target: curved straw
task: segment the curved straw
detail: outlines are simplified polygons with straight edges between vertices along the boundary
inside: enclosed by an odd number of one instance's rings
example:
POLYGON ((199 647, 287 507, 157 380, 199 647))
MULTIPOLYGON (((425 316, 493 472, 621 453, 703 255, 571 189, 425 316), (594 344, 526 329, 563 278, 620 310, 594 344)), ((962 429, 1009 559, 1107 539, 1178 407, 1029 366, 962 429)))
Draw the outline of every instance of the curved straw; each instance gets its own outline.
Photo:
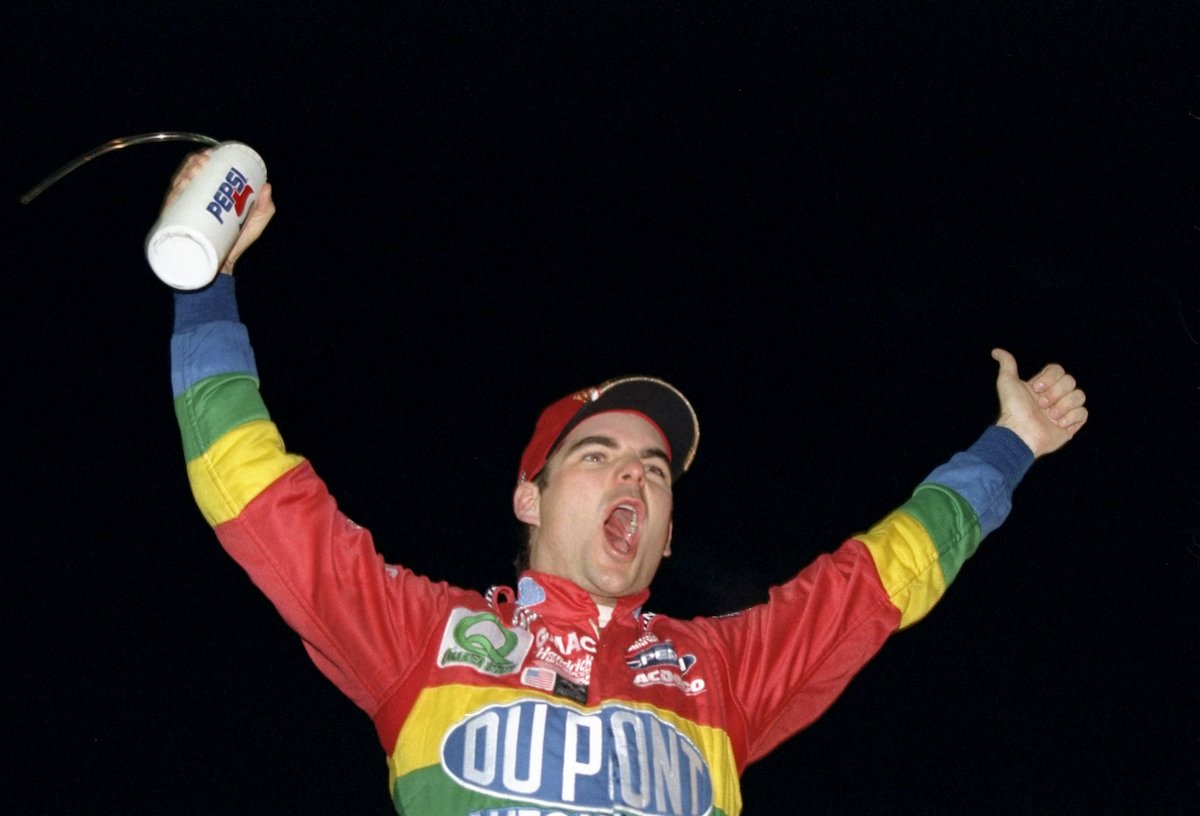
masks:
POLYGON ((218 140, 202 134, 178 131, 163 131, 113 139, 83 154, 64 165, 21 197, 21 203, 28 204, 46 189, 83 164, 99 156, 128 146, 150 142, 177 141, 191 141, 211 145, 219 144, 218 140))

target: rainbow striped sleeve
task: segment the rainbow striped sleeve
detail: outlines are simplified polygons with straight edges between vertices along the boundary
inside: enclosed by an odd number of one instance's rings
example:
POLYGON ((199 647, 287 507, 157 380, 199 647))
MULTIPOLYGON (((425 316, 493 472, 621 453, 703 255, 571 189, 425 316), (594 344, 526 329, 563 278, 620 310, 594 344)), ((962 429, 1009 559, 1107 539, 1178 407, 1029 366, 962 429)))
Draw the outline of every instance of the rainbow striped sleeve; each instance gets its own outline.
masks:
POLYGON ((389 567, 377 551, 370 532, 347 518, 306 459, 288 451, 258 392, 259 381, 247 330, 239 320, 232 277, 222 275, 206 290, 176 294, 176 319, 171 344, 174 405, 184 445, 189 481, 198 506, 221 544, 299 636, 315 665, 357 705, 372 716, 394 681, 410 668, 430 632, 421 624, 447 601, 448 589, 401 568, 389 567))
POLYGON ((900 629, 909 626, 924 617, 945 592, 966 559, 974 553, 982 539, 1001 524, 1011 509, 1011 496, 1017 484, 1033 462, 1033 454, 1020 438, 1006 428, 989 427, 973 446, 936 469, 920 484, 906 503, 856 539, 866 546, 876 565, 885 593, 900 612, 900 629))
POLYGON ((245 327, 239 322, 232 276, 218 275, 215 284, 199 292, 175 293, 175 325, 171 343, 172 383, 176 416, 180 426, 189 478, 195 498, 207 522, 214 527, 237 516, 256 495, 304 460, 287 452, 259 394, 257 370, 245 327))

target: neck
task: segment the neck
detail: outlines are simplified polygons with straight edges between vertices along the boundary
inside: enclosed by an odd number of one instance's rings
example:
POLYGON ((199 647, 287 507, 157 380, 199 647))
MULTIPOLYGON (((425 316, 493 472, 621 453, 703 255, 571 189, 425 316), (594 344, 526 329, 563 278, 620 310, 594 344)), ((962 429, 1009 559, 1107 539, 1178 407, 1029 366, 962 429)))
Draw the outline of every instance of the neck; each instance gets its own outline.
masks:
POLYGON ((597 606, 598 619, 597 622, 600 629, 604 628, 611 619, 615 606, 615 600, 602 598, 593 595, 592 597, 597 606))

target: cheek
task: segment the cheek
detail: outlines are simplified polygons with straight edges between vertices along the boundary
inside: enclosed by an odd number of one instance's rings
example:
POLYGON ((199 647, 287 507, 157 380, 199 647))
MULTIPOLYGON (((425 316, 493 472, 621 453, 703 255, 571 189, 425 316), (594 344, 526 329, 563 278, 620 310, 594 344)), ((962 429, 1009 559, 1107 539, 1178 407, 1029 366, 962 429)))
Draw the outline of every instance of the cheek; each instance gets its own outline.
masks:
POLYGON ((670 547, 673 529, 672 521, 668 520, 664 526, 654 525, 653 540, 657 542, 662 542, 654 547, 655 551, 659 553, 661 557, 667 557, 670 553, 670 547))

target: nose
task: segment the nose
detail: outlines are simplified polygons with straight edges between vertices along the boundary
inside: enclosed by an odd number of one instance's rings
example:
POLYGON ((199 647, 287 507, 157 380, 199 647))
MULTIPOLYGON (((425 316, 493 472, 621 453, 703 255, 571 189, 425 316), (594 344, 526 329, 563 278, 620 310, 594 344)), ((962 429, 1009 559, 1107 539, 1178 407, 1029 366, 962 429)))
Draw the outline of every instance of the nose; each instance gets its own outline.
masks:
POLYGON ((639 456, 630 454, 622 457, 618 465, 618 476, 621 481, 628 481, 640 485, 644 484, 645 478, 645 467, 639 456))

